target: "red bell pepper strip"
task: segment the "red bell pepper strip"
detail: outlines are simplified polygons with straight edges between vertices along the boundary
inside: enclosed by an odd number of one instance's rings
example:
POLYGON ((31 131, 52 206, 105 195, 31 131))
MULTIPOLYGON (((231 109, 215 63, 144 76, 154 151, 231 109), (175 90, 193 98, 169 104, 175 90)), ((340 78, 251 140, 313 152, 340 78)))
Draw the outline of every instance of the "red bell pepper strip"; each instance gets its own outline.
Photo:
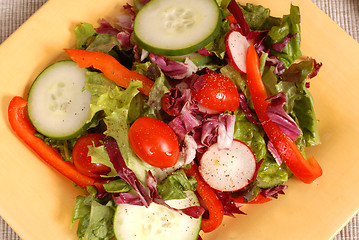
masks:
POLYGON ((240 196, 241 197, 233 198, 232 196, 232 200, 236 202, 236 203, 247 204, 260 204, 268 202, 272 200, 271 198, 268 198, 262 195, 263 194, 258 194, 255 199, 251 200, 252 201, 247 202, 243 199, 245 198, 240 196))
POLYGON ((220 201, 215 193, 212 189, 202 178, 198 170, 198 166, 193 162, 190 169, 183 169, 187 175, 194 175, 197 181, 197 186, 196 190, 197 192, 203 200, 209 212, 209 219, 202 219, 201 230, 206 233, 215 230, 222 222, 224 213, 223 210, 223 205, 221 201, 220 201))
POLYGON ((153 86, 154 82, 145 76, 139 73, 130 70, 118 62, 115 58, 108 54, 100 52, 82 50, 78 49, 64 49, 73 61, 77 62, 80 68, 85 68, 92 67, 99 70, 109 79, 113 81, 118 85, 124 88, 128 87, 131 81, 137 80, 142 81, 142 88, 139 89, 142 93, 148 96, 151 88, 153 86))
POLYGON ((322 170, 319 164, 314 157, 310 157, 306 160, 294 142, 286 135, 285 135, 277 124, 270 120, 267 114, 267 109, 269 102, 266 100, 268 97, 264 84, 263 84, 259 68, 259 59, 253 44, 248 48, 246 60, 247 70, 247 83, 252 99, 255 111, 269 139, 273 144, 283 161, 297 178, 305 183, 310 183, 322 175, 322 170))
POLYGON ((95 185, 100 192, 104 190, 102 184, 98 182, 94 179, 84 175, 77 171, 77 170, 72 163, 64 161, 61 155, 52 147, 48 145, 41 139, 35 136, 34 133, 37 132, 29 120, 26 110, 27 105, 27 101, 21 97, 15 96, 10 102, 8 109, 8 116, 9 122, 12 128, 19 138, 35 152, 48 164, 54 168, 63 175, 72 181, 79 186, 85 189, 87 185, 95 185))

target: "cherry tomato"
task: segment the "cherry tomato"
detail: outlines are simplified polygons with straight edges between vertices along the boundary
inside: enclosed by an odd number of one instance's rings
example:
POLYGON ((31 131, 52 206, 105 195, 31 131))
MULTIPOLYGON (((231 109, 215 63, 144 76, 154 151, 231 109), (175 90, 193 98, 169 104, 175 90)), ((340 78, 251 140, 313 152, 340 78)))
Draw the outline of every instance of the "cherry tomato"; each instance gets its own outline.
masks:
POLYGON ((193 98, 198 101, 199 104, 207 108, 212 110, 221 112, 226 110, 233 111, 237 110, 239 106, 239 94, 236 87, 231 79, 223 75, 216 73, 209 73, 201 76, 205 77, 206 83, 203 88, 198 91, 193 91, 193 98))
POLYGON ((101 175, 105 175, 111 171, 110 168, 102 164, 91 163, 91 158, 88 154, 88 146, 93 144, 97 147, 102 145, 100 141, 106 136, 103 134, 93 133, 89 134, 83 136, 75 143, 72 154, 73 161, 75 166, 81 173, 90 177, 97 178, 101 175))
POLYGON ((149 117, 140 117, 132 124, 129 130, 129 141, 132 148, 138 157, 147 163, 153 166, 161 168, 173 167, 176 163, 179 155, 179 146, 177 138, 174 132, 168 125, 161 121, 157 119, 149 117))

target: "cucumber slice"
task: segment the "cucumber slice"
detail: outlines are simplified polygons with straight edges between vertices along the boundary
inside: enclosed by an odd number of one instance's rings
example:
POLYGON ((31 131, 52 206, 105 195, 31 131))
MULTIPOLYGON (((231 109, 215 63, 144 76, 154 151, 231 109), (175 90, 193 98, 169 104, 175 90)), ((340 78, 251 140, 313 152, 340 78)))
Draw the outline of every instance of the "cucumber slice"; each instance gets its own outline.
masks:
POLYGON ((150 52, 166 56, 175 56, 184 55, 198 50, 210 43, 219 34, 221 26, 221 13, 215 0, 150 0, 138 13, 135 19, 134 26, 134 35, 139 45, 150 52))
MULTIPOLYGON (((138 239, 145 240, 161 239, 182 240, 194 240, 198 238, 201 224, 201 218, 196 219, 187 215, 179 213, 164 206, 153 203, 148 208, 141 206, 122 204, 117 206, 114 217, 114 231, 115 235, 118 240, 134 240, 138 239)), ((194 192, 186 191, 187 197, 186 199, 167 200, 166 203, 175 208, 180 209, 186 208, 192 206, 198 206, 199 204, 198 200, 194 192)))
POLYGON ((41 72, 32 85, 29 92, 27 109, 30 120, 38 132, 49 137, 59 139, 68 139, 82 133, 90 118, 90 100, 91 96, 89 92, 83 90, 85 83, 85 76, 86 70, 79 68, 75 62, 71 61, 60 61, 51 65, 41 72))

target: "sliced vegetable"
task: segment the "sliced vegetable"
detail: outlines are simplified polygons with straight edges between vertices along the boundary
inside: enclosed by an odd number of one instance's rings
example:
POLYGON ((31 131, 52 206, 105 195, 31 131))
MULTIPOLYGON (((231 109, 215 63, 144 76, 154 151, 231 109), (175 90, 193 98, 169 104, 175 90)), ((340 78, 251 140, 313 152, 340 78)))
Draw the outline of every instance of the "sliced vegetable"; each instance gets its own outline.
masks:
POLYGON ((104 134, 96 133, 88 134, 83 136, 78 140, 76 142, 73 149, 72 156, 73 162, 78 171, 88 176, 93 178, 97 178, 110 172, 111 170, 110 168, 102 164, 92 163, 91 158, 88 154, 89 151, 88 146, 92 145, 97 147, 103 144, 100 142, 105 136, 104 134))
POLYGON ((201 54, 197 52, 193 52, 188 54, 179 56, 169 56, 168 58, 172 59, 177 61, 184 62, 188 59, 192 61, 196 66, 200 67, 204 65, 209 64, 212 60, 211 56, 209 55, 201 55, 201 54))
POLYGON ((215 39, 215 37, 219 34, 221 26, 221 13, 215 0, 184 0, 180 1, 174 0, 155 0, 148 3, 139 11, 135 19, 134 26, 134 32, 136 41, 147 51, 166 56, 179 56, 194 52, 202 48, 215 39))
POLYGON ((153 166, 161 168, 166 168, 171 167, 175 165, 178 159, 179 153, 179 146, 177 138, 174 132, 168 125, 161 121, 157 119, 150 117, 141 117, 136 120, 131 126, 128 133, 129 137, 129 142, 132 148, 136 154, 140 158, 147 163, 153 166))
MULTIPOLYGON (((154 203, 153 203, 148 207, 138 206, 126 204, 121 204, 117 206, 114 217, 114 223, 113 223, 115 235, 117 239, 127 240, 132 239, 139 239, 150 240, 155 239, 194 240, 198 238, 201 224, 201 218, 194 218, 168 208, 168 207, 154 203)), ((199 206, 198 200, 195 194, 191 191, 187 191, 187 198, 170 200, 166 201, 167 204, 176 209, 182 209, 194 206, 199 206)))
POLYGON ((143 75, 136 72, 130 70, 125 67, 120 63, 113 57, 105 53, 90 51, 75 49, 64 49, 73 61, 77 62, 80 68, 87 68, 92 67, 99 70, 109 79, 113 81, 118 85, 124 88, 128 87, 131 81, 137 80, 142 82, 142 88, 138 88, 143 94, 148 95, 153 84, 153 81, 143 75))
POLYGON ((192 162, 190 169, 184 169, 186 174, 195 176, 197 182, 197 186, 196 191, 200 196, 206 206, 209 213, 209 218, 202 218, 201 230, 206 233, 213 231, 222 223, 224 213, 223 206, 222 202, 218 198, 216 194, 212 188, 204 181, 199 172, 196 163, 192 162))
POLYGON ((199 167, 199 171, 204 180, 214 189, 225 192, 230 192, 239 190, 248 185, 253 179, 256 169, 256 160, 254 155, 250 148, 244 143, 237 140, 233 142, 232 147, 228 149, 219 149, 217 144, 211 145, 201 158, 199 167))
POLYGON ((226 45, 227 53, 229 58, 230 64, 234 66, 237 70, 243 73, 246 73, 246 56, 247 50, 250 45, 246 37, 243 36, 240 32, 236 30, 233 30, 227 34, 226 39, 226 45))
POLYGON ((60 61, 51 65, 41 72, 32 85, 29 92, 27 109, 30 120, 37 131, 48 137, 59 139, 69 139, 81 134, 85 130, 91 117, 90 110, 90 100, 91 96, 89 92, 83 90, 85 83, 85 70, 78 67, 76 63, 72 61, 60 61))
POLYGON ((69 162, 65 162, 60 155, 55 149, 48 145, 41 139, 35 136, 34 134, 36 131, 32 125, 28 118, 26 109, 27 101, 20 97, 16 96, 11 100, 8 109, 8 116, 11 127, 18 136, 20 138, 48 164, 54 168, 60 173, 72 181, 79 186, 85 189, 89 185, 95 185, 99 191, 103 191, 103 186, 93 178, 86 176, 81 173, 69 162))
POLYGON ((322 175, 322 170, 318 162, 312 157, 305 159, 296 145, 287 135, 285 135, 277 124, 270 120, 266 112, 269 102, 265 100, 268 98, 265 87, 262 81, 259 66, 259 58, 253 45, 251 45, 248 50, 247 55, 247 74, 248 88, 249 88, 255 110, 260 121, 264 129, 270 140, 284 162, 297 178, 306 183, 310 183, 322 175))
POLYGON ((192 94, 193 98, 198 101, 199 104, 208 109, 220 112, 228 110, 229 111, 234 111, 238 109, 239 105, 239 94, 236 87, 231 79, 221 74, 215 73, 209 73, 202 76, 206 82, 203 88, 202 88, 197 91, 193 91, 192 94))

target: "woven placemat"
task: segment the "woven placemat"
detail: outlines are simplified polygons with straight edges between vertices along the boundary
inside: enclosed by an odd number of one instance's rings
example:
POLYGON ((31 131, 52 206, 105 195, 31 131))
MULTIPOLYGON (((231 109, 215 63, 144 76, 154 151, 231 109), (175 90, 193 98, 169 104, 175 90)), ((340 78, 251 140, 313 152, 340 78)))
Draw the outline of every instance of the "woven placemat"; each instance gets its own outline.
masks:
MULTIPOLYGON (((45 0, 0 0, 0 44, 8 37, 38 9, 47 1, 45 0)), ((358 42, 359 42, 359 0, 311 0, 358 42)), ((359 239, 359 215, 356 215, 343 229, 333 240, 350 240, 359 239)), ((22 240, 10 227, 0 216, 0 240, 22 240)))

